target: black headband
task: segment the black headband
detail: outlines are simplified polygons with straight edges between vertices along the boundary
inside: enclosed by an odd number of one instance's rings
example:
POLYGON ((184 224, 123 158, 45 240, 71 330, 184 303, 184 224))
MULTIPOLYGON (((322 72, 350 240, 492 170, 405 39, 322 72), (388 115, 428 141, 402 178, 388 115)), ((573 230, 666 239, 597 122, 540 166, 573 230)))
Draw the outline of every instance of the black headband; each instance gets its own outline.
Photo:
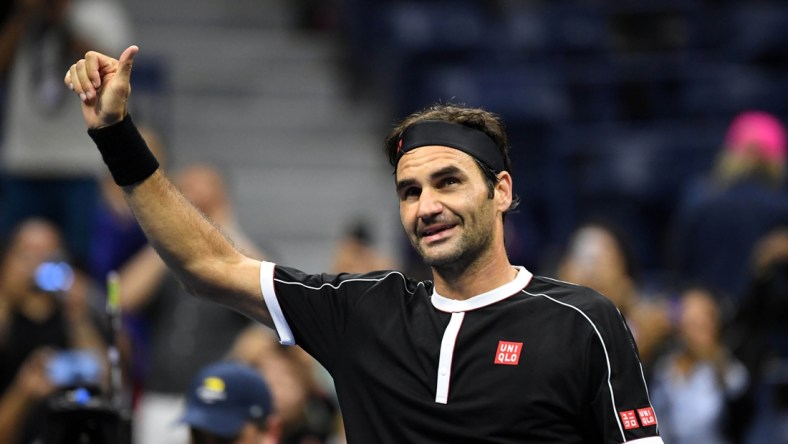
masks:
POLYGON ((496 144, 488 135, 481 131, 458 123, 438 120, 426 120, 415 123, 404 130, 399 140, 396 160, 397 164, 402 156, 410 150, 420 147, 433 145, 451 147, 469 154, 497 172, 505 170, 505 163, 501 151, 496 144))

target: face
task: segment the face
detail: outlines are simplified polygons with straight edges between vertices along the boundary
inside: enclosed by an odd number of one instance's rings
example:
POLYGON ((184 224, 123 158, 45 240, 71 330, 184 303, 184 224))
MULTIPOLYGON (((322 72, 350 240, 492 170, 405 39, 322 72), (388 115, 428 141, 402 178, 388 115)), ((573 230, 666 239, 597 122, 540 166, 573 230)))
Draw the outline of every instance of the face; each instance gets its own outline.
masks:
POLYGON ((40 264, 50 258, 58 252, 61 246, 59 234, 53 226, 46 222, 40 221, 29 221, 19 231, 16 237, 12 242, 5 258, 3 274, 3 280, 4 292, 7 296, 20 297, 27 293, 31 288, 35 271, 40 264))
POLYGON ((218 172, 210 167, 205 165, 194 165, 180 172, 177 177, 177 184, 184 196, 194 204, 198 208, 210 216, 214 216, 216 211, 225 205, 226 197, 222 179, 218 172))
POLYGON ((682 298, 682 311, 680 323, 680 333, 687 347, 692 351, 701 353, 705 350, 711 349, 716 344, 718 336, 718 314, 716 304, 712 297, 704 291, 696 290, 691 290, 682 298))
POLYGON ((307 387, 299 377, 295 364, 287 358, 282 356, 271 356, 261 364, 263 374, 269 385, 278 416, 282 419, 282 423, 289 424, 296 422, 302 414, 308 397, 307 387))
POLYGON ((266 439, 266 434, 252 423, 247 423, 242 429, 238 437, 233 444, 265 444, 271 441, 266 439))
POLYGON ((494 199, 490 199, 486 182, 480 169, 471 156, 453 148, 438 146, 425 146, 410 151, 401 158, 397 166, 397 192, 400 204, 401 222, 410 241, 428 265, 435 267, 464 267, 490 251, 496 236, 500 214, 508 205, 501 197, 497 186, 494 199))
POLYGON ((568 253, 564 259, 561 269, 561 278, 570 282, 591 287, 608 297, 620 308, 628 302, 624 299, 629 298, 627 282, 631 279, 627 276, 625 259, 613 235, 598 226, 585 226, 575 233, 568 253))

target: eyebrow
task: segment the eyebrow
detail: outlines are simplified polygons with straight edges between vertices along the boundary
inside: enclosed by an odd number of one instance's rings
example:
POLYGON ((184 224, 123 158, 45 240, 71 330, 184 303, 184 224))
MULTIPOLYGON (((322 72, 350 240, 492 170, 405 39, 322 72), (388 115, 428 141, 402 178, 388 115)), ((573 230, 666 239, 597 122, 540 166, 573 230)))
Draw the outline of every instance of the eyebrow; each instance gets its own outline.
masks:
MULTIPOLYGON (((464 176, 465 174, 461 169, 453 165, 449 165, 434 172, 430 174, 430 180, 433 181, 445 176, 460 175, 464 176)), ((396 191, 399 192, 404 189, 410 186, 414 186, 416 184, 416 180, 412 179, 404 179, 397 182, 396 191)))

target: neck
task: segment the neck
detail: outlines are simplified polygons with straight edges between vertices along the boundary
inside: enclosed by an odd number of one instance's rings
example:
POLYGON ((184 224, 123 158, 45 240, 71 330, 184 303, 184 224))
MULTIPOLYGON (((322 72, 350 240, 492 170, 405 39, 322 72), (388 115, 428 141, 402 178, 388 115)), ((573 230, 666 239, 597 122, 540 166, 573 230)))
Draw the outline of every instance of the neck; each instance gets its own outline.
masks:
POLYGON ((518 271, 510 264, 502 243, 498 248, 463 267, 433 267, 432 271, 437 293, 450 299, 465 300, 477 295, 482 294, 506 284, 514 280, 518 271))

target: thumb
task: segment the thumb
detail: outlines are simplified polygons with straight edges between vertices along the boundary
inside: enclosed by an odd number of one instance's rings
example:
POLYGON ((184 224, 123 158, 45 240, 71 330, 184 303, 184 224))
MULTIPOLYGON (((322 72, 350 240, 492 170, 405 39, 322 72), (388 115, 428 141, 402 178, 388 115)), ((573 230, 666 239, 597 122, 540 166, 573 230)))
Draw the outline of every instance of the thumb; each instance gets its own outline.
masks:
POLYGON ((123 77, 127 81, 129 80, 131 73, 133 63, 133 59, 135 55, 139 52, 139 48, 136 45, 132 45, 125 49, 119 58, 118 73, 117 75, 123 77))

